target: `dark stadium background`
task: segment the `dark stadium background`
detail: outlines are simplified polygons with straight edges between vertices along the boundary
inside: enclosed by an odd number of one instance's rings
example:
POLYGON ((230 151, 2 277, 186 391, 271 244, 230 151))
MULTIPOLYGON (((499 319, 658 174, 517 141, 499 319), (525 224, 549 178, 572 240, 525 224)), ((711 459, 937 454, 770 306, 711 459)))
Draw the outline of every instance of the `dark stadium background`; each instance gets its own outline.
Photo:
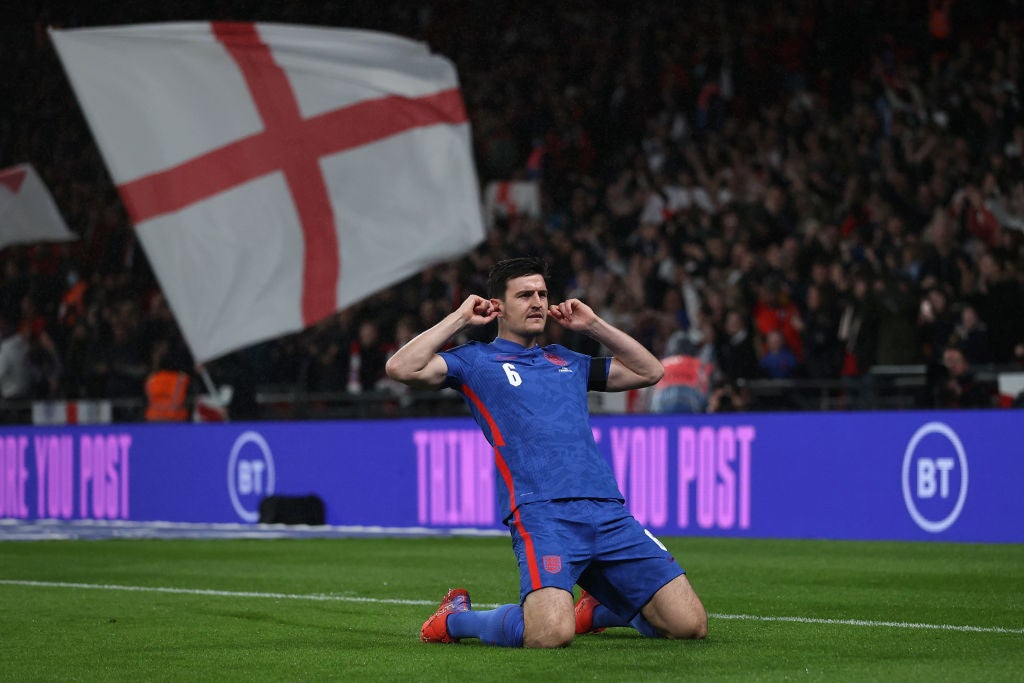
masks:
MULTIPOLYGON (((155 364, 155 350, 186 373, 195 371, 46 35, 46 26, 66 28, 155 21, 234 19, 369 28, 421 39, 457 64, 472 125, 480 181, 535 178, 542 187, 543 217, 498 222, 486 242, 469 255, 411 278, 305 331, 217 359, 207 368, 216 382, 235 386, 232 418, 376 416, 460 412, 458 400, 398 393, 383 380, 383 360, 409 330, 423 329, 480 286, 488 264, 506 255, 538 253, 551 259, 553 296, 580 296, 663 356, 679 352, 698 356, 713 365, 708 410, 850 409, 994 406, 998 372, 1022 368, 1024 355, 1024 193, 1020 39, 1024 18, 1021 2, 953 2, 946 32, 926 1, 861 2, 795 0, 790 2, 513 3, 509 2, 31 2, 6 9, 0 32, 0 168, 28 161, 38 169, 79 241, 69 246, 17 246, 0 252, 0 309, 7 331, 28 330, 35 383, 28 394, 4 401, 4 421, 25 422, 33 399, 111 399, 117 420, 142 417, 144 379, 155 364), (712 204, 657 210, 688 182, 706 191, 712 204), (966 377, 952 377, 943 356, 947 347, 958 347, 972 369, 966 377), (766 355, 772 328, 778 328, 793 357, 766 355), (361 377, 349 377, 352 352, 362 356, 361 377), (377 339, 358 340, 359 327, 376 328, 377 339), (75 280, 86 283, 79 300, 71 295, 75 280)), ((592 352, 585 339, 555 338, 592 352)))

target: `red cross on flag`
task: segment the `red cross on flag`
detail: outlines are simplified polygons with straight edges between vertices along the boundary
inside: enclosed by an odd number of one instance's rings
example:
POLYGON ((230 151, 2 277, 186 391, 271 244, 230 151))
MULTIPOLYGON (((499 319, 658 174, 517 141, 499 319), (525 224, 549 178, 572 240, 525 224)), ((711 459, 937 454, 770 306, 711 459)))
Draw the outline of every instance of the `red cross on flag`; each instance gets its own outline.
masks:
POLYGON ((15 166, 0 170, 0 249, 13 244, 76 240, 76 236, 69 231, 48 189, 30 164, 20 164, 15 166))
POLYGON ((511 218, 521 214, 534 218, 539 218, 542 214, 541 210, 540 187, 538 181, 492 181, 487 186, 484 193, 484 207, 486 219, 491 226, 497 218, 511 218))
POLYGON ((206 361, 255 342, 299 330, 430 265, 465 253, 483 239, 482 213, 466 115, 453 64, 417 42, 383 33, 289 25, 214 22, 157 24, 51 31, 55 46, 143 246, 197 361, 206 361))

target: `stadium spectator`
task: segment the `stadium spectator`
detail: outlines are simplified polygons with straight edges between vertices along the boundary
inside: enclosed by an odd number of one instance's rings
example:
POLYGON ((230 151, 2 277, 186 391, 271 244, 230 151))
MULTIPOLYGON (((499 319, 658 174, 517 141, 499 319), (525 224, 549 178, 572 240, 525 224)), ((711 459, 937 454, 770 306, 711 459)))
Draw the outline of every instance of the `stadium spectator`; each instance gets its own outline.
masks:
POLYGON ((799 310, 789 297, 782 282, 773 275, 764 280, 758 289, 758 299, 753 312, 756 328, 761 337, 766 339, 773 332, 778 332, 787 347, 796 360, 802 359, 802 342, 801 333, 804 326, 799 310))
POLYGON ((979 316, 988 325, 990 348, 993 362, 1007 363, 1012 357, 1014 347, 1024 341, 1024 282, 1021 278, 1024 273, 1024 258, 1018 247, 1017 273, 1009 272, 1004 263, 1005 257, 991 250, 983 251, 977 261, 978 269, 975 290, 966 294, 977 302, 979 316))
POLYGON ((978 381, 962 351, 957 346, 951 346, 942 351, 943 366, 934 382, 935 406, 939 408, 988 408, 993 406, 994 394, 992 388, 978 381))
POLYGON ((937 286, 929 290, 921 300, 918 321, 924 343, 923 349, 925 360, 929 362, 942 362, 942 353, 952 338, 955 330, 955 319, 948 303, 949 298, 945 290, 937 286))
MULTIPOLYGON (((702 413, 706 411, 715 368, 712 358, 708 358, 708 353, 701 353, 701 345, 690 340, 689 335, 676 336, 668 345, 668 355, 661 360, 665 373, 663 378, 649 390, 648 411, 655 413, 702 413)), ((705 348, 713 348, 709 343, 705 348)))
POLYGON ((878 327, 875 360, 879 365, 910 365, 920 363, 922 359, 921 343, 918 337, 918 328, 915 322, 915 316, 918 312, 919 302, 910 284, 904 277, 890 276, 878 282, 875 296, 878 327))
POLYGON ((788 347, 780 330, 773 330, 766 335, 765 344, 765 351, 759 363, 762 373, 766 376, 773 379, 786 379, 792 377, 796 371, 798 363, 796 356, 788 347))
POLYGON ((30 348, 27 331, 17 329, 8 316, 0 315, 0 396, 5 400, 17 399, 30 397, 32 390, 32 376, 29 358, 30 348))
POLYGON ((873 279, 868 273, 860 272, 853 277, 852 286, 848 295, 840 318, 838 338, 844 345, 844 353, 841 374, 845 377, 858 377, 864 375, 875 362, 878 316, 872 288, 873 279))
POLYGON ((715 353, 720 373, 729 381, 752 379, 760 375, 759 362, 754 341, 743 315, 738 310, 730 310, 725 314, 724 325, 724 332, 718 342, 715 353))
POLYGON ((967 304, 962 309, 960 315, 960 323, 956 326, 953 337, 968 363, 972 365, 985 364, 991 361, 990 347, 987 327, 984 322, 980 319, 974 306, 967 304))
POLYGON ((356 337, 349 345, 349 365, 347 389, 350 393, 357 394, 367 391, 374 391, 381 382, 386 379, 385 364, 395 348, 381 337, 379 324, 376 319, 366 318, 359 323, 356 337))
MULTIPOLYGON (((304 357, 308 365, 306 387, 313 391, 338 391, 345 390, 349 381, 352 356, 352 344, 356 341, 351 338, 353 308, 346 308, 320 322, 300 337, 304 348, 304 357)), ((352 376, 354 392, 362 392, 362 379, 352 376)), ((282 375, 286 378, 288 373, 283 371, 282 375)))
POLYGON ((137 301, 129 299, 118 302, 108 309, 110 337, 97 351, 97 368, 104 378, 103 395, 112 398, 142 396, 145 377, 149 374, 151 359, 143 344, 137 301))
POLYGON ((828 290, 812 282, 806 289, 803 315, 804 325, 802 332, 804 355, 801 374, 814 379, 823 379, 837 377, 842 360, 842 351, 838 336, 838 312, 833 302, 823 292, 828 290))
MULTIPOLYGON (((168 369, 163 361, 158 361, 158 368, 147 377, 145 384, 145 391, 147 402, 144 418, 148 421, 184 421, 188 419, 188 398, 190 379, 187 373, 168 369)), ((161 350, 156 352, 161 355, 165 354, 167 350, 161 350)), ((167 349, 165 343, 162 348, 167 349)))

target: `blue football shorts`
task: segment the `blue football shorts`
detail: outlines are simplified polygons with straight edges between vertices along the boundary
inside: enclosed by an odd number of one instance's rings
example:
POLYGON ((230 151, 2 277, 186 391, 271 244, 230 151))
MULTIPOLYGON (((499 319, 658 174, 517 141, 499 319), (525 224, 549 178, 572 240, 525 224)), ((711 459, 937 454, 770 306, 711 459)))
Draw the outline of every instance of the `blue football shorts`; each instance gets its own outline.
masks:
POLYGON ((616 500, 588 499, 564 499, 531 503, 520 506, 508 521, 520 572, 520 597, 523 601, 529 593, 542 587, 558 587, 570 592, 577 583, 620 617, 631 620, 661 587, 685 572, 661 542, 640 525, 623 504, 616 500))

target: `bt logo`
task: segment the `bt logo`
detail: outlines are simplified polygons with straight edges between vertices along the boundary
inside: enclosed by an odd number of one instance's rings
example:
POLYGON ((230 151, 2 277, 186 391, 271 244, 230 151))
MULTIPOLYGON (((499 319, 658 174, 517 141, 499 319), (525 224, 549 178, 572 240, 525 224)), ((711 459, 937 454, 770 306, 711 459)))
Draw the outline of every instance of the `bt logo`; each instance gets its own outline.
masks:
POLYGON ((274 493, 275 477, 273 455, 265 439, 256 431, 246 431, 236 439, 230 454, 227 473, 227 482, 232 505, 241 519, 247 522, 257 522, 259 518, 259 504, 262 499, 274 493))
POLYGON ((902 486, 904 501, 908 512, 919 527, 931 533, 938 533, 947 529, 957 520, 964 506, 968 489, 968 463, 965 450, 956 433, 946 424, 939 422, 930 422, 919 428, 912 437, 905 451, 902 469, 902 486))

